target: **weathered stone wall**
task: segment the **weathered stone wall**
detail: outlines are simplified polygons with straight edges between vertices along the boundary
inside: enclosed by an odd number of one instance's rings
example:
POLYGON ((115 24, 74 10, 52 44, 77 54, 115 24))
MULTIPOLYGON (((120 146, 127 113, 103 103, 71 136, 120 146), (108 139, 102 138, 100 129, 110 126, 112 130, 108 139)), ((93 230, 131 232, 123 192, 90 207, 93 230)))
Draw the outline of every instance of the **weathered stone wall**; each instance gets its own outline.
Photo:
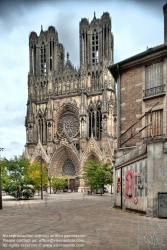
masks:
POLYGON ((144 144, 140 146, 128 153, 116 159, 115 164, 115 206, 121 206, 121 190, 119 182, 122 180, 122 209, 132 209, 146 212, 147 216, 158 216, 158 192, 167 192, 167 143, 163 137, 158 139, 154 138, 151 139, 144 144), (125 194, 126 184, 126 171, 130 171, 128 170, 133 170, 134 177, 133 180, 133 190, 131 199, 127 199, 125 194), (138 181, 139 176, 141 176, 142 184, 144 185, 139 185, 138 181), (137 198, 137 202, 135 205, 135 195, 137 198), (122 169, 122 178, 121 175, 121 167, 122 169))
POLYGON ((145 143, 144 145, 138 146, 138 147, 123 155, 116 159, 115 164, 115 205, 117 206, 121 206, 121 182, 122 184, 122 209, 132 209, 142 211, 146 211, 147 205, 147 157, 146 152, 147 148, 145 143), (126 199, 125 193, 126 181, 126 172, 130 170, 133 170, 133 183, 132 198, 130 199, 126 199), (138 175, 141 175, 142 179, 144 180, 142 189, 138 188, 138 175), (137 201, 136 205, 134 202, 136 196, 137 197, 137 201), (121 167, 122 169, 122 178, 121 175, 121 167), (120 180, 120 184, 118 184, 119 179, 120 180))
POLYGON ((150 216, 158 216, 158 192, 167 192, 167 161, 166 146, 166 142, 165 142, 158 140, 153 140, 147 147, 147 151, 148 151, 147 155, 148 161, 148 197, 147 210, 147 214, 150 216))

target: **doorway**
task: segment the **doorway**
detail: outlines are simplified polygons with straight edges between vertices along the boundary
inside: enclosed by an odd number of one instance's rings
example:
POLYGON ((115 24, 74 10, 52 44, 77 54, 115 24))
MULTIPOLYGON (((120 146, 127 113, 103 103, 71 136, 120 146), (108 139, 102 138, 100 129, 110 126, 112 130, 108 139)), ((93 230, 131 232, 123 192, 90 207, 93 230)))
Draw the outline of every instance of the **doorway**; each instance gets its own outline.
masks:
POLYGON ((71 192, 75 191, 75 179, 70 179, 69 182, 69 188, 71 191, 71 192))

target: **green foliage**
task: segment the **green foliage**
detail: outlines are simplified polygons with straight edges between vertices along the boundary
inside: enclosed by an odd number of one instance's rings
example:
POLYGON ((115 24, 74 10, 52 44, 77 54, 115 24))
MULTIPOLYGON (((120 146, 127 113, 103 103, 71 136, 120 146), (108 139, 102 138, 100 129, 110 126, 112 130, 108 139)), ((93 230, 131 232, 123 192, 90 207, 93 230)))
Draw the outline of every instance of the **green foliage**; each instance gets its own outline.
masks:
POLYGON ((42 181, 42 186, 48 186, 48 174, 47 167, 45 163, 41 163, 40 161, 36 162, 35 162, 31 164, 30 164, 27 170, 26 174, 29 179, 33 185, 34 185, 35 189, 39 189, 41 186, 41 179, 42 181))
POLYGON ((6 192, 12 196, 19 198, 21 197, 28 198, 34 195, 35 191, 32 185, 31 181, 26 174, 30 164, 29 160, 21 156, 19 157, 15 156, 9 160, 5 158, 2 159, 0 163, 2 175, 2 189, 6 192))
POLYGON ((67 176, 59 177, 54 177, 53 175, 52 180, 52 186, 54 190, 55 188, 55 191, 65 189, 68 185, 68 177, 67 176))
POLYGON ((113 171, 109 163, 105 163, 98 161, 92 160, 90 160, 85 163, 83 168, 84 172, 83 176, 85 180, 85 184, 93 189, 101 189, 101 195, 104 190, 105 185, 109 185, 108 184, 112 185, 113 181, 113 171))

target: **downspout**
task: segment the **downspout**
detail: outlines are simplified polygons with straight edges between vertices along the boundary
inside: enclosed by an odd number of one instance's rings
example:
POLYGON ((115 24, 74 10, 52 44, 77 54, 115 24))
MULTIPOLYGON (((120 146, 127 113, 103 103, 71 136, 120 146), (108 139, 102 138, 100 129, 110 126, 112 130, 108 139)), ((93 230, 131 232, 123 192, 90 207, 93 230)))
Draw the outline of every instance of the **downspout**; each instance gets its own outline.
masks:
POLYGON ((123 197, 122 196, 123 193, 122 190, 123 192, 122 183, 123 185, 122 180, 122 166, 121 168, 121 210, 123 210, 123 205, 122 207, 123 202, 122 201, 123 197))
MULTIPOLYGON (((121 133, 121 123, 120 118, 121 120, 120 116, 121 118, 120 113, 120 77, 119 64, 117 64, 117 134, 118 138, 120 137, 121 133)), ((119 143, 118 144, 119 146, 119 143)))
MULTIPOLYGON (((117 133, 118 139, 121 135, 121 121, 120 106, 120 83, 121 85, 120 78, 120 73, 119 64, 117 64, 117 133)), ((121 211, 123 208, 123 188, 122 173, 122 166, 121 168, 121 211)), ((119 148, 119 142, 117 139, 118 146, 119 148)))

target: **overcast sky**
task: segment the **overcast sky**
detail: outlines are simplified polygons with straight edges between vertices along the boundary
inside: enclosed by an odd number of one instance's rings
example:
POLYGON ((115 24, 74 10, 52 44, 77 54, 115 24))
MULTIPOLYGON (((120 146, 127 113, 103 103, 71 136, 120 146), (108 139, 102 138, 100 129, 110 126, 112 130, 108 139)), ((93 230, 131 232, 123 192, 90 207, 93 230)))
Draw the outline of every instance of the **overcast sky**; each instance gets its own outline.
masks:
POLYGON ((25 122, 27 97, 27 79, 29 68, 29 35, 31 31, 35 31, 39 35, 41 27, 45 30, 52 24, 58 32, 59 42, 63 44, 65 48, 65 53, 69 52, 71 61, 75 66, 79 65, 79 21, 85 17, 91 21, 96 11, 96 17, 99 19, 104 12, 108 11, 112 19, 112 30, 114 37, 114 59, 115 63, 146 50, 146 47, 152 47, 163 43, 164 39, 163 5, 167 2, 164 0, 90 0, 49 0, 45 1, 41 0, 1 0, 0 3, 0 147, 6 148, 1 152, 1 156, 9 158, 15 155, 21 155, 26 141, 24 122, 25 122))

